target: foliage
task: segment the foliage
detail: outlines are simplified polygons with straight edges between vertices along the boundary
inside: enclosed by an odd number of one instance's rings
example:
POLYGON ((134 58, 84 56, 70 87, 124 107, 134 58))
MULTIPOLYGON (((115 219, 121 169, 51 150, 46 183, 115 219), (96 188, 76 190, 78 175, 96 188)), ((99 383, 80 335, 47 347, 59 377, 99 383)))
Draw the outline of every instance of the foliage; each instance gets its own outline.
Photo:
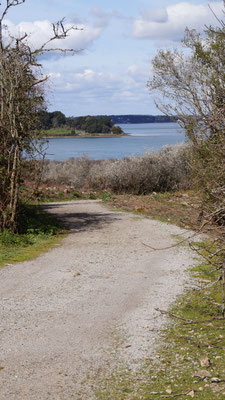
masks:
POLYGON ((75 128, 83 130, 89 133, 110 133, 113 126, 113 123, 110 117, 104 116, 100 116, 96 117, 92 116, 87 116, 85 117, 80 117, 76 118, 74 126, 75 128))
POLYGON ((117 135, 122 135, 123 133, 123 131, 120 126, 113 126, 112 129, 112 134, 117 135))
POLYGON ((45 110, 43 110, 39 113, 38 118, 39 116, 40 125, 42 129, 47 129, 56 128, 62 126, 66 124, 66 119, 65 115, 61 112, 60 111, 48 112, 45 110))
POLYGON ((62 113, 58 111, 48 112, 45 110, 39 113, 40 128, 47 130, 58 128, 60 127, 64 129, 72 128, 73 136, 76 132, 76 130, 86 132, 92 134, 99 133, 106 134, 110 134, 121 135, 124 133, 120 127, 115 127, 113 122, 111 118, 107 116, 93 116, 67 117, 62 113))
POLYGON ((113 121, 116 124, 131 124, 150 123, 155 123, 174 122, 178 121, 176 116, 169 117, 171 116, 163 115, 142 115, 136 114, 138 115, 133 114, 129 115, 111 115, 109 116, 113 121))
POLYGON ((158 101, 158 107, 168 115, 177 115, 182 126, 193 145, 192 170, 197 186, 202 189, 203 199, 203 207, 206 215, 209 215, 220 224, 225 224, 225 99, 225 27, 222 21, 221 26, 217 28, 208 27, 203 36, 194 31, 186 30, 183 46, 189 51, 184 53, 178 50, 170 51, 159 51, 153 62, 154 76, 148 83, 149 90, 158 90, 163 96, 163 101, 158 101))
MULTIPOLYGON (((111 128, 112 126, 111 121, 115 124, 140 123, 154 123, 173 122, 177 122, 177 117, 171 116, 173 117, 163 115, 159 115, 155 116, 151 115, 112 115, 108 116, 95 116, 91 117, 93 122, 96 118, 104 123, 104 125, 107 120, 106 124, 111 128)), ((87 117, 75 117, 71 116, 66 118, 65 115, 59 111, 49 112, 43 109, 39 115, 40 124, 42 129, 48 129, 60 127, 65 126, 69 128, 76 128, 81 130, 81 127, 87 117)), ((123 135, 123 132, 119 133, 123 135)))
MULTIPOLYGON (((38 151, 36 139, 41 137, 36 130, 38 123, 38 115, 43 108, 44 104, 44 89, 43 85, 48 78, 41 73, 41 67, 38 61, 38 57, 46 51, 53 51, 47 45, 54 40, 67 38, 69 32, 73 27, 65 29, 62 20, 53 25, 53 36, 38 49, 33 50, 30 46, 25 33, 23 36, 13 37, 8 32, 8 40, 5 36, 5 27, 4 22, 7 14, 11 7, 18 6, 26 1, 24 0, 7 0, 0 16, 0 140, 0 231, 8 229, 14 232, 18 230, 18 215, 20 207, 20 194, 21 174, 23 163, 23 156, 26 151, 27 156, 32 157, 34 151, 38 151)), ((56 114, 52 119, 57 122, 61 115, 56 114)))
POLYGON ((58 236, 62 231, 60 224, 51 216, 44 213, 38 208, 34 206, 23 206, 22 213, 20 216, 20 231, 17 235, 8 230, 4 230, 4 232, 0 232, 0 265, 9 262, 23 261, 31 257, 34 257, 38 255, 43 251, 52 246, 58 238, 58 236))

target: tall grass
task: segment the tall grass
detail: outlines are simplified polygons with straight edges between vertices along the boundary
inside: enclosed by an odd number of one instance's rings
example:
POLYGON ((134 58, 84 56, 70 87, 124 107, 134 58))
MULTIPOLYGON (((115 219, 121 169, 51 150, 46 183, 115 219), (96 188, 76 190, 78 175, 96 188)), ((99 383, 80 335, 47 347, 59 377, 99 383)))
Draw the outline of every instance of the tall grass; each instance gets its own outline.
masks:
POLYGON ((189 173, 189 163, 191 151, 190 146, 182 144, 183 145, 167 146, 158 152, 147 152, 140 156, 132 156, 121 159, 97 161, 91 161, 85 156, 76 159, 72 158, 64 162, 46 162, 43 173, 43 182, 53 181, 59 184, 68 184, 75 188, 86 188, 100 190, 108 190, 117 193, 122 193, 145 194, 155 191, 160 192, 178 189, 179 188, 185 188, 190 184, 189 173))

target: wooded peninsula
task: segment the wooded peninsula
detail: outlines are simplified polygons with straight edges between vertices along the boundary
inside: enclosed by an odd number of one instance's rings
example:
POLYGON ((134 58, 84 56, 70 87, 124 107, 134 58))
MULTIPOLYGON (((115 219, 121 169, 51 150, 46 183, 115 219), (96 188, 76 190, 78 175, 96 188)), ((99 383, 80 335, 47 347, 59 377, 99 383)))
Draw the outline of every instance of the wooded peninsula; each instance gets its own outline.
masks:
POLYGON ((114 125, 117 124, 154 123, 159 122, 175 122, 177 117, 170 117, 162 115, 155 116, 151 115, 121 115, 99 116, 88 116, 70 117, 66 117, 62 112, 58 111, 50 112, 46 111, 42 111, 39 116, 40 124, 40 129, 44 131, 44 135, 48 137, 57 136, 73 136, 77 137, 98 136, 122 136, 126 135, 120 126, 114 125))

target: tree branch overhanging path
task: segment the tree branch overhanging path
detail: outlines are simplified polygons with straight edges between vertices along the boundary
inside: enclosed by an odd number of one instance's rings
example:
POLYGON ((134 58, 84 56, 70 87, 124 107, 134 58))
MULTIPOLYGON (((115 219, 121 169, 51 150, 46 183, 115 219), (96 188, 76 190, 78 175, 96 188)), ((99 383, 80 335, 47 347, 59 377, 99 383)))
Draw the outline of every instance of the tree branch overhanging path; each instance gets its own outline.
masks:
POLYGON ((1 373, 0 398, 9 399, 12 393, 25 400, 45 398, 49 392, 52 399, 62 396, 66 398, 79 398, 78 392, 82 399, 95 399, 91 390, 91 380, 86 380, 86 384, 80 385, 87 376, 94 377, 96 373, 105 376, 106 372, 125 363, 131 368, 138 368, 148 354, 154 355, 156 334, 163 326, 165 319, 155 308, 165 309, 183 289, 187 277, 184 271, 192 261, 191 253, 188 247, 170 248, 164 252, 153 252, 141 243, 149 237, 154 247, 171 246, 174 242, 172 235, 181 234, 181 228, 145 218, 136 218, 131 213, 114 212, 107 210, 101 203, 94 201, 78 201, 70 203, 49 204, 42 207, 47 211, 59 216, 72 231, 61 245, 35 260, 6 267, 0 270, 0 283, 2 296, 1 319, 1 373))

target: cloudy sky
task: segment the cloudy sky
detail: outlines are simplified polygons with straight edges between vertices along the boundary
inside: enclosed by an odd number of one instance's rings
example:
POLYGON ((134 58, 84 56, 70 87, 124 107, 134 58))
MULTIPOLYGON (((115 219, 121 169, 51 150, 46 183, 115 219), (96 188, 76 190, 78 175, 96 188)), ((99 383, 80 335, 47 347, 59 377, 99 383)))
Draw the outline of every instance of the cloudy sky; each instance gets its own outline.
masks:
MULTIPOLYGON (((60 56, 50 53, 41 60, 45 73, 50 76, 48 95, 49 110, 60 110, 68 116, 106 114, 155 114, 159 113, 155 107, 153 98, 146 88, 146 84, 151 74, 151 61, 158 49, 168 47, 172 48, 178 46, 183 37, 185 27, 195 28, 199 31, 203 30, 205 25, 215 24, 215 18, 209 8, 209 3, 218 17, 222 16, 223 1, 216 1, 192 0, 179 2, 179 0, 44 0, 26 0, 24 4, 10 9, 6 22, 12 34, 27 32, 33 46, 39 46, 51 36, 51 22, 55 22, 65 17, 66 26, 73 24, 83 30, 74 30, 67 40, 54 45, 81 50, 75 55, 60 56)), ((1 11, 6 1, 2 1, 1 11)))

